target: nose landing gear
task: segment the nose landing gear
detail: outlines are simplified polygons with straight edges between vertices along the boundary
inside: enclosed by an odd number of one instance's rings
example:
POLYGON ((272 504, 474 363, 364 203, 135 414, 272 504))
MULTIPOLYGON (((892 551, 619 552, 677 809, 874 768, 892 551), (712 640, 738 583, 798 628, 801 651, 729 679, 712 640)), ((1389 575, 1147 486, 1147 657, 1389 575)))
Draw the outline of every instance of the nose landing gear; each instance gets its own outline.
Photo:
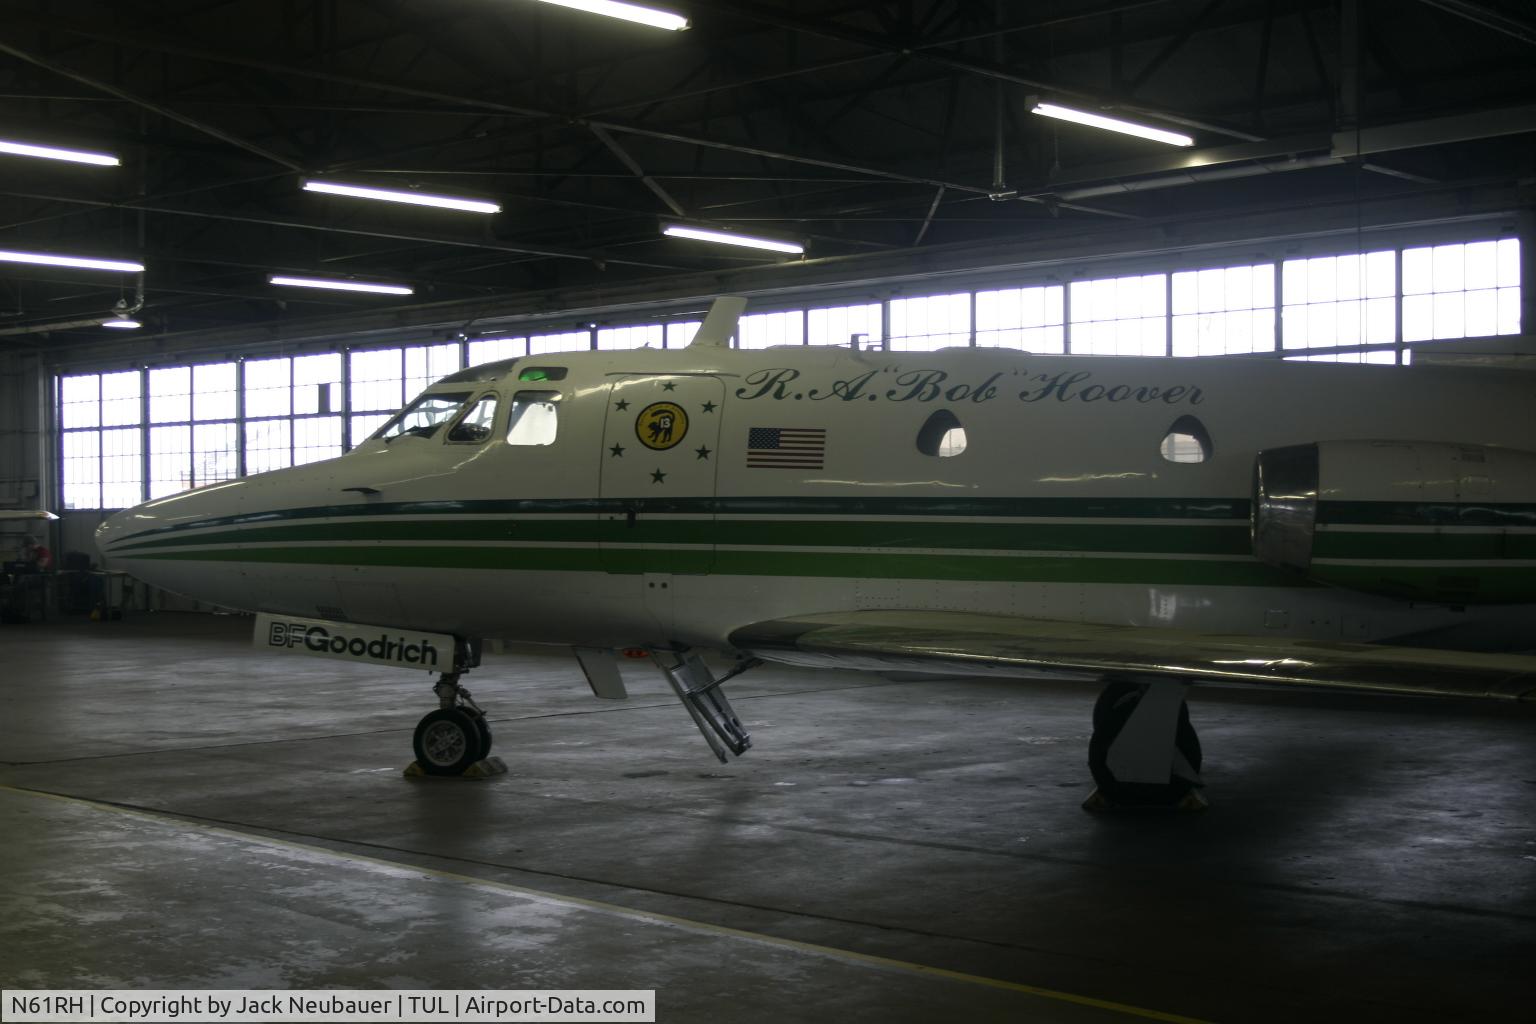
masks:
POLYGON ((479 664, 479 644, 473 641, 461 641, 456 646, 454 669, 441 675, 433 687, 441 706, 422 718, 415 729, 413 745, 416 761, 405 770, 408 775, 483 777, 507 771, 501 759, 490 757, 492 735, 483 710, 474 702, 470 693, 459 681, 462 673, 479 664))

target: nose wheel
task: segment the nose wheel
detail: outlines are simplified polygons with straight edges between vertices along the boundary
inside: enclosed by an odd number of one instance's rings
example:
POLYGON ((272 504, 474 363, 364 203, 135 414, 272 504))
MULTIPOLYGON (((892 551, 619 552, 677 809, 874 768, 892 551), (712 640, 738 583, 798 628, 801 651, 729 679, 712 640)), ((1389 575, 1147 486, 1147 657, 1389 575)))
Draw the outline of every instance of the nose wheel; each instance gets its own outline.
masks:
POLYGON ((415 767, 423 774, 434 776, 461 776, 467 774, 494 774, 505 769, 498 761, 488 762, 493 740, 484 712, 473 700, 468 690, 459 684, 459 672, 442 674, 434 688, 441 706, 423 717, 416 727, 413 737, 413 749, 416 758, 415 767))
POLYGON ((427 775, 461 775, 474 764, 485 759, 490 751, 492 738, 483 714, 464 707, 438 708, 424 716, 417 725, 413 739, 413 748, 418 764, 427 775))

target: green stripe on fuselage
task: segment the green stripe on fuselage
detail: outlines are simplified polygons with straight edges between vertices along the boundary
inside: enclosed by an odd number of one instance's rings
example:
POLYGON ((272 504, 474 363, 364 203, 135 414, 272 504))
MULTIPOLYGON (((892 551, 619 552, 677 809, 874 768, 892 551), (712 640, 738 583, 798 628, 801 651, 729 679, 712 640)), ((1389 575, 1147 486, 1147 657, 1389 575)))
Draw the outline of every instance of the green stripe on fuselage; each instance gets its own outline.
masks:
POLYGON ((1333 532, 1321 531, 1314 536, 1313 559, 1332 558, 1395 560, 1431 559, 1480 561, 1536 558, 1536 534, 1524 533, 1379 532, 1333 532))
POLYGON ((135 556, 143 559, 482 570, 709 573, 720 575, 1036 582, 1065 582, 1294 587, 1311 585, 1295 575, 1270 568, 1252 560, 1157 559, 1004 555, 864 553, 643 548, 628 549, 404 546, 378 543, 336 546, 256 547, 203 551, 155 551, 135 556))
POLYGON ((971 523, 868 520, 771 522, 697 519, 636 519, 633 527, 623 518, 568 520, 504 518, 469 520, 432 517, 412 520, 328 522, 212 530, 191 535, 164 536, 113 547, 112 555, 132 556, 159 549, 214 545, 413 541, 477 541, 481 542, 765 545, 789 548, 843 547, 902 549, 1006 550, 1226 555, 1245 555, 1250 551, 1246 523, 1199 526, 1139 524, 971 523))
POLYGON ((604 514, 624 516, 633 511, 638 515, 671 514, 727 517, 740 515, 857 517, 972 517, 1111 519, 1179 519, 1205 521, 1247 521, 1249 505, 1244 499, 1200 498, 949 498, 850 497, 630 498, 462 500, 360 503, 343 505, 315 506, 227 515, 151 528, 123 541, 132 544, 147 538, 221 527, 243 527, 326 519, 412 517, 418 520, 439 516, 551 516, 594 517, 604 514))
POLYGON ((1536 503, 1486 502, 1469 501, 1465 502, 1319 501, 1317 519, 1320 524, 1437 527, 1536 527, 1536 503))

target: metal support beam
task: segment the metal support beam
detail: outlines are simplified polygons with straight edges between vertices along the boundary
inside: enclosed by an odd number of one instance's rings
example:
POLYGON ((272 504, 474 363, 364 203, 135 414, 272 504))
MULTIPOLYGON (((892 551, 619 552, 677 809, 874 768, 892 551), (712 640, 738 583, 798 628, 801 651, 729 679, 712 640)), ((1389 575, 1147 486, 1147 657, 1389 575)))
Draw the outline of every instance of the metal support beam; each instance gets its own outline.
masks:
POLYGON ((343 227, 311 223, 274 216, 243 215, 224 211, 179 208, 129 202, 110 202, 65 196, 45 195, 7 191, 0 194, 47 202, 144 211, 154 213, 354 236, 469 248, 554 258, 579 260, 596 264, 619 264, 669 270, 684 269, 673 264, 549 246, 497 241, 488 238, 472 239, 343 227))
POLYGON ((1438 145, 1532 132, 1536 132, 1536 105, 1466 113, 1454 116, 1336 132, 1332 140, 1332 155, 1343 158, 1408 149, 1423 146, 1438 145))
POLYGON ((1209 0, 1205 7, 1187 21, 1180 33, 1172 39, 1158 52, 1129 84, 1125 91, 1126 96, 1133 95, 1170 59, 1185 46, 1208 18, 1221 4, 1223 0, 1209 0))
POLYGON ((638 162, 621 146, 616 142, 605 128, 597 125, 588 125, 590 131, 654 194, 675 214, 681 217, 689 216, 682 205, 651 176, 647 174, 638 162))
POLYGON ((1486 5, 1465 0, 1420 0, 1426 5, 1463 18, 1530 45, 1536 45, 1536 26, 1499 11, 1493 10, 1486 5))
POLYGON ((302 165, 199 120, 177 112, 138 95, 67 68, 0 41, 0 52, 133 104, 240 149, 295 171, 302 170, 302 165))
POLYGON ((1276 0, 1267 0, 1263 27, 1261 35, 1260 50, 1256 63, 1253 102, 1253 123, 1258 126, 1263 124, 1263 105, 1276 9, 1276 0))
POLYGON ((1342 0, 1340 8, 1339 75, 1339 93, 1336 128, 1343 132, 1359 127, 1360 93, 1360 69, 1359 0, 1342 0))
POLYGON ((913 242, 913 247, 920 246, 932 223, 935 215, 943 199, 945 189, 941 185, 937 190, 913 242))
POLYGON ((1033 90, 1071 98, 1099 107, 1115 108, 1235 138, 1256 141, 1258 137, 1228 126, 1194 119, 1176 112, 1123 103, 1073 87, 1021 74, 1006 66, 957 56, 952 53, 892 42, 889 38, 837 25, 829 21, 799 18, 783 13, 779 8, 736 0, 709 0, 703 6, 784 29, 863 46, 888 54, 914 58, 950 69, 1025 86, 1033 90))

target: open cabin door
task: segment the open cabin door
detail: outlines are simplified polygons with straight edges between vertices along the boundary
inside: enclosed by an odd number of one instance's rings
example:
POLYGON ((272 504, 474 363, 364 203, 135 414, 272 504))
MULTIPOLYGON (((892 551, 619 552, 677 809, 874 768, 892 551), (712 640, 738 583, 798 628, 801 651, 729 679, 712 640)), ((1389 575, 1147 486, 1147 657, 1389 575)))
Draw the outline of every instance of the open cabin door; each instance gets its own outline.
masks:
POLYGON ((600 517, 604 522, 601 547, 604 568, 611 573, 652 574, 657 588, 672 574, 706 574, 714 563, 716 471, 725 384, 716 377, 699 375, 635 375, 616 378, 610 386, 605 422, 600 480, 600 517))

